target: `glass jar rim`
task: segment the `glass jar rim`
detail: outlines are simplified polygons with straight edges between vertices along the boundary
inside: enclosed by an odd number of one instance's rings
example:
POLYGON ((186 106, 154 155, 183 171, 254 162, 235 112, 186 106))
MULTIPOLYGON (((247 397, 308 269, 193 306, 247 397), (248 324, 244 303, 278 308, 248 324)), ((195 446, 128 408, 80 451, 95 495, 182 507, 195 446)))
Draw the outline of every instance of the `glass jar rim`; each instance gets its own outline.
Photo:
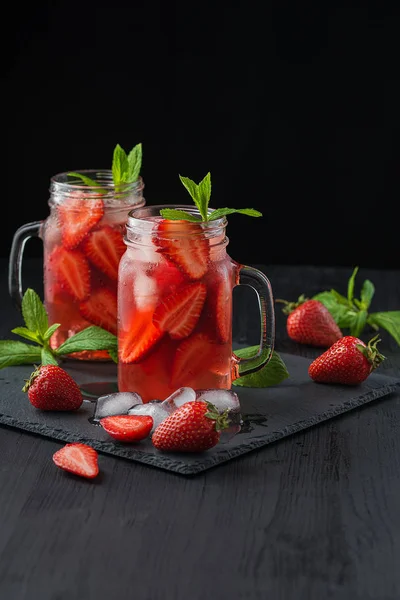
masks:
MULTIPOLYGON (((159 214, 161 209, 171 209, 182 210, 192 215, 201 219, 200 211, 192 205, 170 204, 163 204, 161 205, 148 205, 141 207, 134 208, 129 212, 126 227, 138 233, 144 234, 154 232, 159 222, 163 217, 159 214)), ((218 219, 206 222, 201 220, 194 222, 182 220, 170 221, 170 226, 174 228, 174 233, 181 234, 188 234, 188 230, 187 226, 182 226, 183 223, 200 224, 199 233, 206 231, 210 236, 214 232, 216 236, 220 231, 226 227, 228 222, 226 216, 223 216, 218 219)), ((215 209, 209 208, 209 215, 215 209)), ((192 227, 189 235, 194 235, 192 227)))

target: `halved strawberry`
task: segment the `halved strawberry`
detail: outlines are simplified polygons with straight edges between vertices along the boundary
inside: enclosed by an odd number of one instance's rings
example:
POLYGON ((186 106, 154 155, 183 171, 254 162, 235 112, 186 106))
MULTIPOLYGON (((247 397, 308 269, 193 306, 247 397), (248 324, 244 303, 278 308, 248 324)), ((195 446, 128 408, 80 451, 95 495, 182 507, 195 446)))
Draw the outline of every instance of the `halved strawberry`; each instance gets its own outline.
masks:
POLYGON ((90 275, 88 263, 84 255, 78 250, 68 250, 60 246, 52 251, 47 260, 47 268, 50 269, 56 280, 75 298, 82 301, 89 295, 90 289, 90 275))
POLYGON ((84 244, 84 249, 85 253, 91 262, 111 279, 116 281, 118 276, 118 268, 120 260, 126 249, 121 232, 107 225, 100 229, 93 231, 84 244))
POLYGON ((104 211, 104 205, 101 196, 77 193, 65 204, 59 205, 58 209, 61 224, 63 245, 68 249, 72 249, 79 245, 84 238, 99 221, 103 217, 104 211))
POLYGON ((176 264, 192 279, 200 279, 208 270, 209 244, 199 224, 181 220, 174 221, 165 219, 158 224, 156 243, 159 247, 162 253, 176 264))
POLYGON ((99 472, 97 451, 90 446, 80 443, 72 443, 67 444, 53 455, 53 462, 60 468, 76 475, 91 479, 97 476, 99 472))
POLYGON ((185 275, 182 271, 176 264, 164 257, 163 260, 159 261, 154 267, 152 267, 148 274, 156 281, 160 294, 167 294, 173 292, 176 288, 184 283, 187 279, 185 275))
POLYGON ((181 339, 186 337, 192 333, 200 317, 203 307, 207 292, 205 284, 200 283, 195 283, 181 286, 174 292, 163 299, 157 307, 154 313, 153 319, 153 323, 163 331, 167 331, 173 339, 181 339))
POLYGON ((93 324, 103 328, 116 335, 117 331, 117 296, 108 289, 106 288, 100 288, 91 293, 88 299, 80 304, 79 308, 82 315, 85 319, 93 324))
POLYGON ((230 357, 227 353, 229 349, 227 344, 223 345, 212 342, 208 336, 203 333, 195 333, 188 338, 181 342, 176 351, 173 364, 171 378, 171 383, 176 390, 178 387, 185 386, 195 380, 199 373, 203 371, 208 371, 218 375, 225 375, 229 364, 230 357))
POLYGON ((137 362, 145 356, 150 350, 162 337, 163 333, 158 327, 153 324, 153 310, 146 311, 137 311, 128 329, 119 332, 119 360, 124 363, 133 363, 137 362))
POLYGON ((213 310, 213 314, 215 318, 216 330, 219 338, 222 343, 225 343, 229 341, 231 336, 231 302, 232 304, 231 293, 228 289, 226 282, 220 282, 215 291, 215 305, 213 310))
POLYGON ((149 435, 153 425, 153 419, 151 416, 141 415, 119 415, 115 416, 106 417, 100 420, 100 424, 110 436, 119 441, 128 442, 136 442, 145 439, 149 435))

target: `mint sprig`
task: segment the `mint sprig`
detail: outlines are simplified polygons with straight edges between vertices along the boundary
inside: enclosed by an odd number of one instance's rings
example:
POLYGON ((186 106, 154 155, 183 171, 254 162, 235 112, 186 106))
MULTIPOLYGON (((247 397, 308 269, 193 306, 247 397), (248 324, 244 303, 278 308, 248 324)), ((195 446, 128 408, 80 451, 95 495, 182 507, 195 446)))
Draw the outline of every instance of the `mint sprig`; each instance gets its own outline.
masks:
POLYGON ((22 302, 22 315, 26 326, 13 328, 11 332, 34 343, 30 344, 12 340, 0 340, 0 369, 11 366, 26 364, 57 364, 64 355, 84 351, 107 350, 114 361, 117 362, 117 339, 115 335, 97 326, 90 326, 72 336, 55 349, 50 346, 51 337, 60 326, 57 322, 49 326, 47 313, 41 299, 34 290, 29 288, 25 292, 22 302))
POLYGON ((349 329, 351 335, 359 338, 367 325, 376 331, 380 328, 384 329, 394 338, 398 345, 400 345, 400 311, 390 311, 370 313, 369 309, 375 293, 375 286, 370 280, 366 279, 361 286, 360 294, 360 298, 355 298, 355 288, 356 276, 360 267, 356 266, 349 279, 347 287, 347 295, 345 296, 333 289, 319 293, 312 298, 321 301, 326 307, 332 315, 340 329, 349 329))
POLYGON ((212 211, 209 208, 212 187, 211 184, 211 175, 209 171, 206 176, 197 184, 189 178, 179 175, 180 180, 190 195, 194 203, 200 214, 201 219, 198 218, 186 211, 178 209, 161 209, 160 213, 163 218, 171 220, 185 220, 193 222, 207 222, 218 219, 229 214, 238 213, 254 217, 261 217, 262 213, 252 208, 244 209, 222 208, 216 209, 212 211))
MULTIPOLYGON (((112 166, 111 168, 114 186, 117 188, 124 184, 131 184, 138 180, 140 174, 142 163, 142 144, 139 143, 127 154, 123 148, 118 143, 115 147, 113 153, 112 166)), ((96 187, 100 193, 106 194, 107 192, 100 183, 78 172, 69 172, 68 175, 81 179, 84 184, 90 187, 96 187)))
MULTIPOLYGON (((258 371, 240 377, 231 383, 236 386, 258 388, 262 388, 277 385, 289 377, 289 373, 284 362, 280 356, 276 351, 273 351, 271 358, 267 364, 258 371)), ((259 349, 258 345, 234 350, 235 354, 240 358, 251 358, 255 356, 259 349)))

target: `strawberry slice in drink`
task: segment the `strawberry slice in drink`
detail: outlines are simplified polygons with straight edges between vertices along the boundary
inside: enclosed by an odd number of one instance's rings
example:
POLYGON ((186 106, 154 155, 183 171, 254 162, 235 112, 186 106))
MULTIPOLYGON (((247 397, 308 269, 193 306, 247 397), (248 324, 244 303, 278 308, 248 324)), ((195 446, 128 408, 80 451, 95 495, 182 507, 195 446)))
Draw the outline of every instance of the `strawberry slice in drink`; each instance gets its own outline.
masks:
POLYGON ((80 304, 79 308, 82 315, 86 320, 93 324, 103 328, 116 335, 117 333, 117 298, 115 294, 106 288, 99 288, 91 293, 90 297, 80 304))
POLYGON ((137 311, 128 328, 119 332, 119 360, 124 363, 135 363, 142 359, 155 345, 162 337, 163 333, 157 326, 153 324, 153 310, 137 311))
POLYGON ((75 193, 73 197, 69 199, 69 202, 64 205, 60 205, 58 209, 61 225, 63 245, 68 249, 72 249, 79 245, 87 235, 100 220, 103 216, 104 212, 104 206, 103 201, 100 195, 91 195, 79 193, 75 193))
POLYGON ((196 326, 202 311, 207 292, 205 284, 199 283, 195 283, 181 286, 174 292, 163 299, 157 307, 154 313, 153 322, 158 328, 169 333, 172 339, 181 339, 190 335, 196 326))
POLYGON ((66 291, 76 299, 82 301, 88 297, 90 290, 90 273, 88 263, 84 255, 78 250, 68 250, 61 246, 54 249, 49 256, 47 262, 47 268, 66 291))
POLYGON ((93 264, 111 279, 116 281, 118 276, 118 268, 120 260, 126 249, 121 232, 107 225, 90 233, 88 238, 84 244, 84 250, 86 255, 93 264))
POLYGON ((200 225, 196 223, 180 220, 173 221, 164 219, 160 222, 157 229, 156 243, 159 247, 161 253, 180 267, 184 273, 194 280, 202 278, 208 270, 209 248, 209 244, 200 225))
POLYGON ((229 349, 227 344, 224 345, 213 343, 207 335, 201 332, 195 333, 180 343, 176 351, 172 368, 171 385, 176 389, 183 386, 190 385, 190 383, 199 379, 199 375, 203 372, 210 372, 215 375, 225 376, 229 370, 230 355, 227 353, 229 349))

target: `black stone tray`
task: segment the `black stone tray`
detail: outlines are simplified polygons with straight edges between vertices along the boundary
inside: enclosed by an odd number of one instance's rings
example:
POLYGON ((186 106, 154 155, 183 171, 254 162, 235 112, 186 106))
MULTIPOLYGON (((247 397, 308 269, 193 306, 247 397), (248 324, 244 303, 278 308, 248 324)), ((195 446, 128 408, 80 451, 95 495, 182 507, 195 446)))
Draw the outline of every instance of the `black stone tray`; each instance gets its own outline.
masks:
MULTIPOLYGON (((280 353, 291 376, 278 386, 261 389, 234 387, 240 399, 243 424, 240 432, 230 439, 201 454, 162 453, 153 447, 150 439, 134 444, 123 444, 112 440, 101 427, 91 423, 96 403, 87 400, 76 413, 53 413, 40 411, 31 406, 26 395, 21 390, 24 380, 28 378, 32 370, 30 366, 12 367, 0 371, 0 424, 13 427, 65 442, 81 442, 89 444, 100 452, 186 475, 193 475, 237 457, 370 402, 388 395, 397 390, 400 383, 399 379, 376 373, 371 374, 365 382, 358 386, 325 385, 313 382, 308 375, 309 359, 289 354, 280 353)), ((112 364, 89 364, 70 362, 63 365, 80 384, 93 392, 108 393, 116 390, 116 366, 112 364)))

